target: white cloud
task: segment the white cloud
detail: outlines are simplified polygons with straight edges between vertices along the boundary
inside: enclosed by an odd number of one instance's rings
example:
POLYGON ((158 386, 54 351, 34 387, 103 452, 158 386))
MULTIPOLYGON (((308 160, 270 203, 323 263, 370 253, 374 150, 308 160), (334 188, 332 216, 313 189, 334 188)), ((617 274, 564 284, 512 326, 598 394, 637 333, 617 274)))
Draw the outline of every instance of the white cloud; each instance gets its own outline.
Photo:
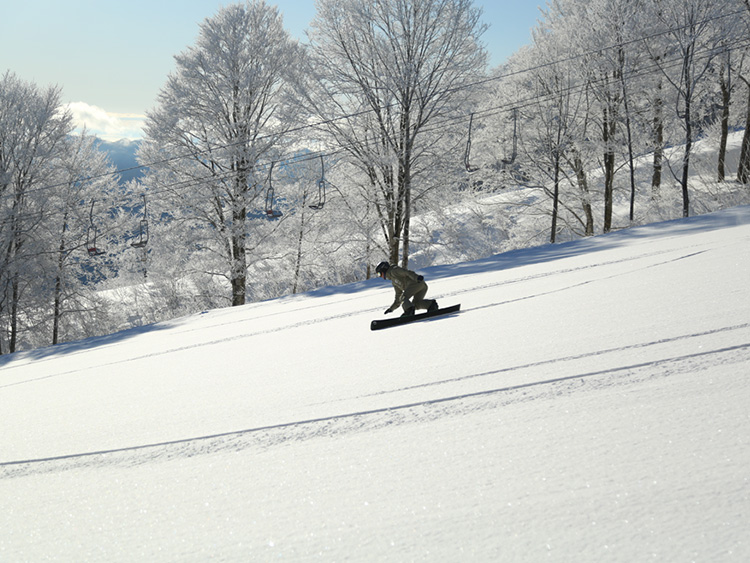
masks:
POLYGON ((143 137, 142 129, 146 116, 135 114, 111 113, 99 107, 82 102, 71 102, 67 107, 73 118, 76 129, 80 131, 85 126, 88 133, 109 141, 116 141, 122 139, 139 139, 143 137))

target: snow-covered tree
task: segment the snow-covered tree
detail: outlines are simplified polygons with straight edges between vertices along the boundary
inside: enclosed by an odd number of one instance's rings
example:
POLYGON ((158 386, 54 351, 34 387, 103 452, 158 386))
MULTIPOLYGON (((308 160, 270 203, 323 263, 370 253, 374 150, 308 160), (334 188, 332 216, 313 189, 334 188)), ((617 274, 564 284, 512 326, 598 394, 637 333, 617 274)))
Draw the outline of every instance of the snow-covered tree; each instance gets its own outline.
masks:
POLYGON ((63 150, 65 137, 72 131, 70 116, 61 110, 60 89, 54 86, 42 91, 36 85, 22 81, 15 74, 8 72, 0 78, 0 320, 2 331, 0 335, 0 353, 15 351, 24 322, 33 322, 34 315, 23 311, 25 302, 37 302, 39 283, 44 279, 38 258, 46 250, 39 232, 46 218, 46 198, 50 195, 44 188, 51 183, 55 172, 54 164, 63 150), (3 343, 2 335, 7 337, 7 344, 3 343))
POLYGON ((258 245, 263 225, 248 218, 263 207, 264 184, 272 162, 278 159, 285 133, 297 124, 299 105, 290 97, 303 53, 284 28, 278 9, 258 0, 225 6, 202 23, 196 44, 174 58, 177 66, 160 93, 158 107, 148 114, 145 139, 139 154, 140 161, 149 166, 146 182, 156 213, 168 214, 187 252, 205 258, 199 269, 227 277, 231 286, 231 305, 245 304, 247 287, 248 249, 251 244, 258 245))
POLYGON ((486 67, 486 54, 478 41, 485 29, 480 20, 481 13, 470 0, 320 0, 310 36, 320 79, 320 87, 309 95, 312 108, 361 175, 369 203, 377 214, 391 261, 408 265, 411 215, 414 202, 425 197, 429 182, 419 183, 420 162, 430 155, 426 132, 430 126, 448 117, 467 113, 460 105, 468 94, 468 86, 486 67))
MULTIPOLYGON (((745 128, 737 174, 737 181, 743 184, 748 184, 750 181, 750 70, 747 69, 750 64, 750 57, 746 56, 741 56, 738 65, 738 76, 746 87, 746 99, 744 124, 745 128)), ((738 28, 747 34, 750 27, 750 0, 741 0, 745 9, 738 28)), ((747 55, 748 51, 747 46, 743 51, 743 55, 747 55)))
MULTIPOLYGON (((508 81, 520 86, 527 82, 528 108, 548 104, 557 80, 560 95, 578 98, 560 118, 566 123, 566 132, 561 138, 564 148, 562 159, 566 165, 559 170, 582 187, 589 184, 587 177, 601 179, 591 185, 594 190, 582 189, 584 207, 594 204, 603 211, 603 228, 605 232, 613 228, 614 205, 626 183, 623 173, 628 172, 631 223, 635 218, 638 167, 642 167, 641 155, 652 154, 652 202, 660 201, 666 146, 686 145, 682 169, 675 177, 681 188, 684 214, 689 208, 687 184, 690 151, 697 136, 705 133, 708 124, 727 118, 730 73, 741 69, 743 42, 738 34, 739 0, 718 3, 701 0, 593 0, 585 5, 575 0, 550 0, 535 33, 535 41, 526 60, 527 72, 515 70, 508 81), (545 84, 540 93, 533 91, 545 84), (535 76, 530 82, 526 75, 535 76)), ((523 122, 524 146, 527 154, 537 154, 537 162, 552 158, 555 153, 543 146, 551 140, 539 134, 545 127, 535 121, 549 119, 550 112, 531 112, 523 122)), ((560 184, 559 200, 549 189, 554 204, 565 206, 567 186, 560 184)), ((556 167, 550 162, 538 169, 554 171, 556 167)))
POLYGON ((718 3, 711 0, 682 0, 680 1, 667 1, 660 5, 658 13, 660 21, 672 41, 673 53, 678 64, 671 67, 663 63, 659 65, 664 75, 677 94, 678 104, 677 112, 684 126, 684 148, 680 181, 683 202, 682 211, 684 218, 690 215, 689 186, 689 172, 691 153, 694 141, 694 130, 699 109, 696 104, 705 85, 705 80, 714 59, 726 50, 723 40, 722 27, 715 24, 726 14, 727 6, 723 3, 718 3))
POLYGON ((51 291, 52 311, 52 344, 78 337, 90 336, 90 332, 80 329, 88 324, 84 319, 93 315, 96 308, 94 291, 97 280, 113 275, 113 271, 109 267, 112 259, 105 258, 104 240, 112 233, 113 223, 109 228, 101 223, 101 219, 112 215, 112 206, 120 194, 116 190, 117 177, 105 154, 97 149, 94 138, 84 133, 80 135, 66 137, 64 151, 56 164, 55 186, 47 198, 50 214, 44 225, 52 248, 56 250, 54 263, 50 267, 54 284, 51 291))

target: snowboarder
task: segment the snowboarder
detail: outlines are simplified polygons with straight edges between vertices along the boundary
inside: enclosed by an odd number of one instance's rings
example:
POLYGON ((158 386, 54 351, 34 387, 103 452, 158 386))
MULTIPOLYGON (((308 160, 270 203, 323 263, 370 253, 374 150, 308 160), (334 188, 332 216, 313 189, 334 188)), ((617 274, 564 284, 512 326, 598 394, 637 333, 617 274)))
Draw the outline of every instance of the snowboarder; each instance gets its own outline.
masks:
POLYGON ((393 313, 401 304, 404 312, 401 316, 410 316, 415 314, 415 309, 427 309, 428 313, 438 309, 438 304, 436 300, 424 300, 428 287, 423 277, 410 270, 391 265, 384 261, 377 265, 376 272, 380 277, 391 281, 395 290, 395 299, 392 305, 386 310, 385 314, 393 313))

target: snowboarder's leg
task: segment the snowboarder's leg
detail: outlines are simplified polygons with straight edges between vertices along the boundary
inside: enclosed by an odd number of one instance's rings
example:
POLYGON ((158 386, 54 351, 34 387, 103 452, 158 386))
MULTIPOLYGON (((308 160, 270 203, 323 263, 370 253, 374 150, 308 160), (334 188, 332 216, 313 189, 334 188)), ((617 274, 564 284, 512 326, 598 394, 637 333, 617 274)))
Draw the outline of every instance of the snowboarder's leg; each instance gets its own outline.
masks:
POLYGON ((432 303, 432 300, 424 300, 425 296, 428 290, 428 285, 424 282, 420 282, 409 285, 405 290, 403 306, 405 313, 409 308, 420 309, 428 309, 432 303))

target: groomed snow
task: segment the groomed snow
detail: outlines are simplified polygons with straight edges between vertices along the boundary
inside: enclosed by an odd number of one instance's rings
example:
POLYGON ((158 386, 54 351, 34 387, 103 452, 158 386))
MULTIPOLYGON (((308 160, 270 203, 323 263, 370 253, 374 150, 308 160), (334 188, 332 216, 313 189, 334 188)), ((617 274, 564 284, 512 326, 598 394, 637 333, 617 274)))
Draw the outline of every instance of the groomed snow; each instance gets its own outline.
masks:
POLYGON ((390 284, 376 280, 230 309, 218 310, 104 337, 0 358, 0 561, 542 561, 750 561, 750 298, 750 207, 738 207, 709 215, 647 226, 564 244, 511 252, 481 261, 424 270, 432 295, 444 305, 462 303, 461 314, 375 332, 368 327, 393 300, 390 284))

